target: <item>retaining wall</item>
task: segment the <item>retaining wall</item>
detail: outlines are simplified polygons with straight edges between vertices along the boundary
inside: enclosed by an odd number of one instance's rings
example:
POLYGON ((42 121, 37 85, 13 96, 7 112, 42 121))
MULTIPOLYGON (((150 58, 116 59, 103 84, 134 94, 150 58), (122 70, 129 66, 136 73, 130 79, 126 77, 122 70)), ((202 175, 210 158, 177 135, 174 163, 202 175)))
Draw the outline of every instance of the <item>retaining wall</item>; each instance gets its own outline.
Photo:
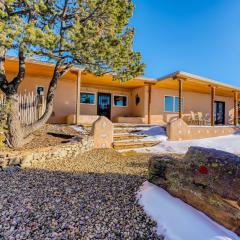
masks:
POLYGON ((32 166, 32 162, 35 161, 42 161, 49 160, 53 158, 71 158, 77 156, 77 155, 88 151, 92 149, 93 149, 93 137, 91 136, 85 136, 85 137, 75 142, 70 142, 68 143, 55 146, 48 147, 23 151, 3 152, 0 155, 0 168, 4 169, 5 168, 18 166, 23 168, 27 168, 32 166))
POLYGON ((215 127, 209 126, 191 126, 187 124, 182 119, 178 119, 173 121, 169 123, 167 127, 167 131, 168 139, 171 141, 189 140, 198 139, 209 138, 222 136, 240 133, 240 128, 233 126, 213 126, 215 127))

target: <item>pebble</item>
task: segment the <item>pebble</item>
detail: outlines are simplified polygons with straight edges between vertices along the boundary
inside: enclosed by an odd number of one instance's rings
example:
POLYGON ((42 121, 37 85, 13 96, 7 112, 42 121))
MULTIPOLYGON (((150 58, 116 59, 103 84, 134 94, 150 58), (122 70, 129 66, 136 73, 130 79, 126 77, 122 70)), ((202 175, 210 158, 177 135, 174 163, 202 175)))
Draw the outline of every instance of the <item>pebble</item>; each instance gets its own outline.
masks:
POLYGON ((117 239, 134 239, 138 240, 149 239, 164 239, 156 235, 156 223, 149 218, 138 204, 136 200, 136 193, 147 177, 147 166, 149 155, 145 154, 129 156, 118 153, 113 150, 94 150, 70 159, 54 159, 46 161, 48 164, 33 163, 32 168, 13 172, 9 174, 5 172, 0 172, 0 239, 29 239, 33 240, 46 239, 108 239, 112 240, 117 239))

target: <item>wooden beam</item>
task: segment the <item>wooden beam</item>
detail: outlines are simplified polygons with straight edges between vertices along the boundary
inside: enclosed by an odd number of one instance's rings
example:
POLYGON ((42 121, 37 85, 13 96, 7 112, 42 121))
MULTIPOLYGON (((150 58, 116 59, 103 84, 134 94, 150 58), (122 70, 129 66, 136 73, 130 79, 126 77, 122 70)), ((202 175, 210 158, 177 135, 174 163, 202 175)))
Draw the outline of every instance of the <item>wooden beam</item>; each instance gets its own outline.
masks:
POLYGON ((183 81, 182 79, 178 79, 179 87, 179 119, 182 119, 183 115, 183 111, 182 113, 183 107, 183 81))
POLYGON ((151 124, 151 99, 152 95, 151 97, 152 93, 152 84, 148 84, 148 124, 151 124))
POLYGON ((214 110, 215 104, 216 87, 212 86, 210 86, 211 88, 211 126, 214 126, 215 124, 214 110))
POLYGON ((237 126, 238 124, 238 92, 234 92, 234 125, 237 126))
POLYGON ((76 120, 75 124, 78 125, 80 120, 80 92, 81 76, 81 72, 82 71, 78 70, 77 75, 77 80, 76 95, 76 116, 75 120, 76 120))

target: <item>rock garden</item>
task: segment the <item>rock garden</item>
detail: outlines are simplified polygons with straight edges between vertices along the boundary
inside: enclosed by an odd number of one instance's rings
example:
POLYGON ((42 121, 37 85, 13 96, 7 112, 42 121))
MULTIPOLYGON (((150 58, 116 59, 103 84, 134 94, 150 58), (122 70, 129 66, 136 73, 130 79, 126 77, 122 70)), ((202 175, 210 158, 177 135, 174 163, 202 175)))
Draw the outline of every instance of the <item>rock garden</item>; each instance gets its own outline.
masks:
POLYGON ((139 187, 147 177, 147 170, 148 160, 150 156, 145 154, 131 155, 125 155, 118 153, 113 150, 93 150, 71 158, 54 158, 46 160, 44 164, 38 161, 34 161, 31 167, 26 169, 14 172, 4 171, 0 172, 0 207, 1 211, 0 220, 0 239, 163 239, 156 235, 156 225, 144 212, 142 208, 138 204, 136 200, 136 193, 139 187))

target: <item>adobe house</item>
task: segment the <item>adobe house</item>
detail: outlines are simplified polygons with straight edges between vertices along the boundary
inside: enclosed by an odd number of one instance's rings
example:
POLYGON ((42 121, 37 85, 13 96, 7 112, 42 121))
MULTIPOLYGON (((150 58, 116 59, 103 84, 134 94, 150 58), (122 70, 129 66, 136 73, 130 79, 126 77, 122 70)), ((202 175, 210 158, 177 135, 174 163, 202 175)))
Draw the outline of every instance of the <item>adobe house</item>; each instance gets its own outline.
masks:
MULTIPOLYGON (((74 68, 63 77, 59 81, 55 96, 54 109, 53 113, 50 119, 50 123, 89 124, 96 120, 99 115, 104 115, 114 122, 123 123, 146 124, 166 124, 175 119, 179 118, 190 124, 192 123, 192 114, 201 113, 204 119, 208 119, 205 124, 213 126, 218 125, 238 125, 238 118, 239 88, 198 76, 179 71, 157 79, 139 77, 124 83, 113 81, 110 75, 99 77, 81 71, 81 69, 74 68)), ((41 92, 46 95, 48 85, 52 75, 53 69, 53 64, 36 61, 28 61, 26 64, 26 78, 20 86, 19 92, 41 92)), ((6 71, 9 79, 16 74, 18 67, 18 61, 14 58, 8 58, 6 62, 6 71)))

